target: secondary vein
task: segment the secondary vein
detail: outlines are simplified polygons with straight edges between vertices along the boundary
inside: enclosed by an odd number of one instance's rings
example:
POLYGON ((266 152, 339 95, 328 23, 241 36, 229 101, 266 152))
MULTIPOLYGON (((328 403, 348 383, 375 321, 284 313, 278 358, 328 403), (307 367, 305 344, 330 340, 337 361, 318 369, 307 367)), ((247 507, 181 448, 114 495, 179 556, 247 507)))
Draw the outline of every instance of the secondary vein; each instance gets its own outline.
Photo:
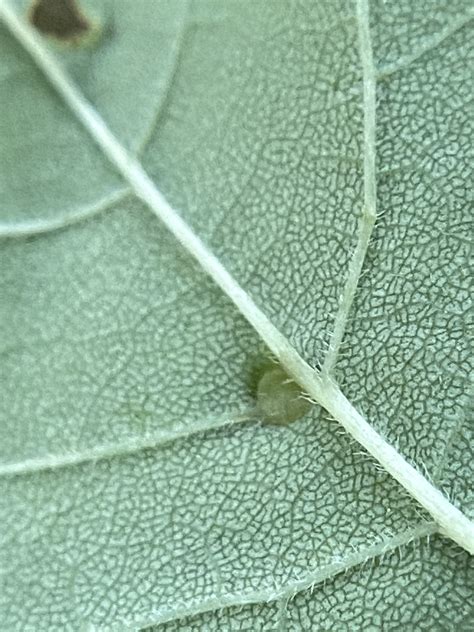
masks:
POLYGON ((471 7, 466 15, 461 16, 460 18, 447 26, 438 34, 434 36, 417 49, 410 53, 404 56, 397 62, 383 66, 379 70, 377 74, 377 79, 382 82, 395 73, 407 68, 428 52, 436 48, 446 40, 472 21, 474 14, 474 9, 471 7))
POLYGON ((71 213, 57 217, 32 220, 15 223, 6 223, 0 224, 0 238, 16 238, 37 235, 51 232, 59 230, 71 225, 91 218, 107 210, 117 203, 125 199, 127 195, 130 191, 129 187, 122 187, 104 196, 93 204, 82 207, 71 213))
POLYGON ((364 114, 363 131, 364 177, 363 181, 364 197, 362 212, 359 220, 358 233, 358 241, 350 263, 344 288, 341 295, 340 302, 328 351, 325 358, 322 370, 324 374, 329 375, 333 373, 345 332, 349 315, 354 299, 376 218, 375 126, 376 98, 376 79, 373 58, 369 22, 368 0, 357 0, 357 13, 360 55, 363 74, 363 102, 364 114))
MULTIPOLYGON (((130 185, 137 195, 166 226, 233 302, 241 313, 255 329, 287 371, 307 392, 311 397, 331 414, 432 516, 442 532, 468 551, 474 554, 474 524, 419 472, 380 435, 374 429, 343 395, 339 388, 327 375, 323 376, 312 369, 224 267, 217 258, 170 205, 136 159, 131 156, 113 135, 94 107, 88 102, 34 32, 19 19, 7 2, 1 1, 0 6, 0 17, 42 71, 47 79, 89 132, 92 138, 130 185)), ((361 10, 364 3, 360 0, 361 10)))
POLYGON ((381 539, 377 542, 341 556, 335 555, 328 563, 309 571, 300 577, 290 580, 285 585, 264 587, 260 589, 244 591, 237 593, 230 593, 189 602, 185 604, 176 604, 172 607, 166 606, 159 608, 146 617, 120 624, 120 629, 134 630, 141 629, 205 613, 232 607, 243 607, 248 605, 278 601, 286 603, 300 593, 350 570, 366 563, 370 560, 381 558, 395 550, 426 537, 427 538, 436 533, 436 525, 432 523, 421 523, 409 529, 381 539))
POLYGON ((0 477, 28 475, 43 471, 55 470, 91 462, 97 463, 104 460, 128 456, 144 450, 151 450, 166 446, 176 441, 189 439, 193 436, 236 426, 255 419, 255 410, 239 411, 220 418, 212 418, 199 422, 192 423, 183 428, 168 432, 164 431, 136 438, 132 437, 119 442, 96 446, 83 451, 73 451, 62 454, 52 454, 17 462, 0 464, 0 477))

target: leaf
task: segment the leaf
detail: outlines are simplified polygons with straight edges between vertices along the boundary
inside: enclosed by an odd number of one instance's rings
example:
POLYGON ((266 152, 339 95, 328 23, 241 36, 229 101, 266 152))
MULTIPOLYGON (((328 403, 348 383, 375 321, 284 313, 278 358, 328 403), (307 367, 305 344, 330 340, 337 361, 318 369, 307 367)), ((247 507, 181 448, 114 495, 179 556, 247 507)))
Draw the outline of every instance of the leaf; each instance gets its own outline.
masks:
MULTIPOLYGON (((412 462, 465 514, 471 513, 472 444, 468 442, 467 252, 470 209, 466 200, 471 122, 468 115, 469 6, 465 3, 434 4, 430 10, 399 5, 371 5, 371 48, 364 4, 337 3, 145 2, 133 6, 124 1, 91 4, 103 31, 91 48, 53 50, 102 119, 92 116, 88 132, 74 91, 68 107, 60 93, 72 80, 53 79, 55 64, 45 57, 46 76, 37 66, 44 44, 34 42, 33 58, 7 30, 2 34, 4 105, 2 140, 7 158, 2 187, 2 370, 0 510, 2 517, 0 616, 4 629, 135 629, 172 620, 171 629, 238 629, 312 629, 327 625, 334 599, 346 604, 347 629, 383 629, 386 619, 416 629, 418 611, 405 618, 403 586, 416 597, 430 586, 437 596, 422 623, 432 630, 471 623, 464 603, 469 584, 468 555, 440 536, 425 542, 438 528, 411 497, 316 404, 306 417, 289 426, 274 427, 255 420, 252 371, 267 353, 265 343, 281 342, 287 369, 336 416, 368 422, 399 450, 396 462, 412 462), (196 248, 210 273, 231 274, 230 300, 195 263, 196 248), (354 408, 309 368, 330 369, 354 408), (183 232, 180 245, 147 206, 183 232), (244 289, 254 320, 243 307, 234 282, 244 289), (372 49, 376 73, 376 110, 370 80, 372 49), (373 112, 376 116, 376 161, 371 157, 373 112), (372 229, 374 198, 375 173, 379 218, 372 229), (216 254, 212 261, 196 235, 216 254), (174 207, 190 226, 183 231, 174 207)), ((21 23, 16 36, 28 47, 29 31, 21 23)))
POLYGON ((418 630, 427 627, 432 630, 470 629, 472 621, 472 607, 469 603, 470 591, 466 588, 472 581, 469 571, 468 560, 461 561, 455 547, 443 544, 437 539, 428 546, 409 545, 403 549, 403 554, 393 553, 382 559, 373 560, 369 568, 356 568, 321 586, 316 595, 312 589, 299 593, 294 600, 258 604, 206 613, 155 628, 160 631, 173 632, 184 629, 190 632, 205 630, 277 630, 281 629, 298 630, 366 630, 399 629, 418 630), (410 577, 410 584, 403 585, 399 577, 410 577))

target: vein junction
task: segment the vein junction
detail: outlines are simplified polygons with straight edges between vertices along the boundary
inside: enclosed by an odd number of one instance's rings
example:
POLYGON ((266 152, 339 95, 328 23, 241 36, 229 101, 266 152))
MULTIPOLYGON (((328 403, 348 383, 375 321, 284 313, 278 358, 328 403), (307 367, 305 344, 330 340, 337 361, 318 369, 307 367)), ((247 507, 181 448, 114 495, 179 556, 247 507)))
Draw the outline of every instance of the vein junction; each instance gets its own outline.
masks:
MULTIPOLYGON (((32 58, 75 115, 136 194, 166 226, 233 302, 237 308, 254 328, 289 374, 302 386, 311 397, 331 414, 345 429, 358 442, 430 513, 442 533, 470 552, 474 554, 474 524, 382 437, 353 406, 345 397, 330 375, 337 353, 337 346, 332 361, 321 374, 314 371, 228 272, 217 258, 170 205, 138 162, 122 146, 93 107, 84 97, 32 30, 18 18, 6 1, 0 3, 0 17, 32 58)), ((335 332, 335 342, 342 339, 349 309, 352 302, 368 242, 375 218, 375 81, 368 29, 368 9, 366 0, 358 0, 359 30, 362 62, 364 74, 364 103, 367 107, 364 122, 364 211, 360 226, 359 242, 350 268, 339 316, 339 333, 335 332)))
POLYGON ((358 241, 350 263, 345 285, 342 293, 329 348, 322 369, 324 375, 329 376, 333 373, 343 338, 365 258, 376 218, 375 125, 376 95, 376 76, 373 58, 369 22, 368 4, 366 0, 357 0, 357 11, 359 38, 359 46, 363 76, 363 97, 364 115, 363 132, 364 178, 364 200, 358 228, 358 241))

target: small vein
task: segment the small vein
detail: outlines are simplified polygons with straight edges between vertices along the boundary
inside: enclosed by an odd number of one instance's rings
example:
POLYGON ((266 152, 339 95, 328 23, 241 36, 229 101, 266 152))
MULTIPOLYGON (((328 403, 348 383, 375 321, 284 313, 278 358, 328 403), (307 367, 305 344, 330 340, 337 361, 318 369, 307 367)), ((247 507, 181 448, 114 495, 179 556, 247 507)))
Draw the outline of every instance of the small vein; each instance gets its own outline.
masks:
POLYGON ((375 118, 376 102, 376 83, 370 32, 368 0, 357 0, 357 15, 359 39, 359 47, 363 76, 363 101, 364 113, 363 132, 364 176, 363 180, 364 198, 362 212, 359 220, 358 233, 358 240, 349 267, 344 287, 342 292, 328 351, 325 358, 322 371, 326 375, 331 375, 334 371, 360 277, 376 218, 375 118))
POLYGON ((176 36, 173 40, 173 46, 171 67, 167 75, 165 85, 161 98, 156 105, 147 129, 138 143, 136 149, 136 155, 141 156, 145 150, 165 111, 171 95, 171 89, 176 78, 179 66, 182 59, 184 44, 188 30, 187 18, 189 11, 189 6, 190 0, 184 0, 183 5, 183 13, 181 17, 181 26, 176 36))
POLYGON ((468 382, 468 387, 466 409, 463 414, 458 415, 455 422, 451 427, 444 438, 443 447, 442 451, 432 473, 431 478, 437 483, 439 483, 444 471, 450 451, 454 443, 455 439, 464 423, 467 417, 472 411, 474 403, 474 388, 472 382, 468 382))
POLYGON ((124 621, 110 629, 131 630, 138 628, 144 629, 149 627, 230 607, 242 607, 254 604, 278 602, 279 606, 279 624, 285 626, 286 618, 282 618, 282 609, 287 607, 288 601, 294 598, 297 594, 322 583, 365 563, 374 558, 379 558, 413 542, 437 533, 437 526, 431 522, 423 522, 409 529, 382 539, 370 545, 340 557, 333 556, 333 561, 321 567, 306 573, 301 577, 291 580, 281 587, 271 587, 222 595, 171 607, 162 607, 151 613, 147 618, 143 618, 137 621, 124 621))
MULTIPOLYGON (((337 384, 327 374, 323 375, 313 369, 232 276, 221 262, 159 191, 140 163, 119 143, 99 114, 81 93, 33 31, 19 19, 7 2, 3 0, 0 4, 0 18, 42 71, 45 77, 88 131, 95 142, 154 215, 160 220, 222 290, 260 336, 291 377, 318 403, 359 443, 431 514, 438 524, 441 532, 470 552, 474 554, 474 524, 457 508, 393 446, 386 441, 344 395, 337 384)), ((374 164, 375 144, 370 142, 371 135, 375 136, 375 77, 372 82, 369 75, 364 83, 364 101, 372 94, 374 107, 371 115, 366 108, 364 185, 365 213, 370 213, 367 203, 375 205, 375 169, 371 172, 367 165, 374 164)), ((368 29, 368 9, 366 0, 358 0, 360 32, 364 37, 362 48, 365 77, 370 69, 371 51, 368 29)))
POLYGON ((287 598, 283 598, 279 600, 278 605, 277 624, 275 628, 276 632, 288 632, 288 618, 287 614, 288 600, 287 598))
POLYGON ((103 196, 93 204, 81 207, 74 212, 46 219, 40 219, 14 223, 0 223, 0 238, 19 238, 33 236, 60 230, 64 228, 91 218, 107 210, 111 207, 125 198, 131 191, 130 187, 125 186, 103 196))
POLYGON ((427 53, 436 48, 446 40, 469 23, 473 19, 474 11, 472 8, 470 12, 454 22, 441 31, 412 53, 404 56, 397 62, 383 66, 377 71, 377 80, 383 81, 392 75, 408 67, 427 53))
POLYGON ((43 457, 28 459, 20 462, 0 464, 0 477, 27 475, 42 471, 55 470, 75 466, 89 462, 97 462, 130 455, 149 449, 156 449, 179 440, 187 439, 193 436, 232 426, 256 419, 255 411, 249 410, 248 412, 242 411, 231 413, 220 418, 212 418, 205 421, 191 424, 182 429, 168 432, 161 432, 137 438, 132 436, 126 440, 111 444, 99 446, 86 450, 56 455, 47 455, 43 457))

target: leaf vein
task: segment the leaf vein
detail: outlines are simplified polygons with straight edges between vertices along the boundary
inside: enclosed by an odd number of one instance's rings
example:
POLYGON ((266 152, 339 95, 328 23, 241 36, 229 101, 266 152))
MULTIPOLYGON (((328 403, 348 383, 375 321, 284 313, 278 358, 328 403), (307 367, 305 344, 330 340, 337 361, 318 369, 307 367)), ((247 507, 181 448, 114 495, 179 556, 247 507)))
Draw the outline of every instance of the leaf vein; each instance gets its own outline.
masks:
POLYGON ((357 14, 359 37, 359 47, 363 76, 363 99, 364 111, 363 134, 364 161, 363 170, 364 199, 362 213, 359 220, 358 234, 358 241, 351 260, 345 284, 342 293, 329 348, 325 358, 322 370, 324 374, 329 376, 333 373, 344 335, 360 277, 376 218, 375 123, 376 95, 376 83, 369 23, 369 12, 367 0, 357 0, 357 14))
POLYGON ((155 449, 183 439, 187 439, 192 436, 244 423, 253 418, 253 411, 245 412, 238 411, 217 419, 213 418, 200 422, 191 424, 181 430, 170 432, 161 432, 136 438, 132 437, 124 441, 95 447, 86 451, 65 453, 61 455, 47 455, 43 457, 26 460, 14 463, 7 463, 0 465, 0 477, 24 475, 28 475, 42 471, 61 469, 66 467, 70 467, 90 462, 97 462, 130 455, 144 450, 155 449))
POLYGON ((66 215, 60 215, 52 218, 31 220, 15 223, 4 223, 0 224, 0 238, 16 238, 27 237, 51 232, 60 230, 69 226, 91 218, 109 209, 115 204, 126 198, 130 191, 130 186, 126 186, 115 189, 116 190, 103 196, 97 201, 92 204, 81 207, 73 212, 66 215))
POLYGON ((397 62, 383 66, 377 71, 377 79, 382 82, 392 75, 408 67, 427 53, 436 48, 469 23, 473 19, 474 9, 468 13, 455 21, 433 37, 417 50, 410 54, 403 57, 397 62))
POLYGON ((113 629, 129 629, 144 628, 231 607, 241 607, 253 604, 279 602, 279 609, 286 608, 287 602, 302 592, 376 558, 379 558, 413 542, 435 534, 437 530, 435 523, 424 522, 404 531, 379 540, 375 543, 348 554, 338 559, 335 555, 333 561, 319 568, 307 572, 304 576, 290 580, 284 585, 279 587, 271 586, 257 590, 246 591, 209 598, 172 607, 162 607, 139 621, 125 621, 113 629))
MULTIPOLYGON (((93 139, 137 194, 233 302, 236 307, 254 328, 287 371, 313 399, 329 412, 345 429, 358 442, 432 515, 443 533, 467 550, 474 553, 474 524, 458 509, 369 424, 347 399, 336 384, 328 376, 323 377, 309 366, 287 339, 275 326, 192 229, 170 205, 141 166, 116 139, 98 113, 66 75, 59 64, 43 45, 38 36, 18 18, 7 2, 3 0, 0 5, 0 17, 13 34, 43 72, 45 77, 58 92, 91 135, 93 139)), ((366 2, 359 0, 359 11, 365 11, 366 2)), ((371 196, 372 188, 365 191, 371 196)))

